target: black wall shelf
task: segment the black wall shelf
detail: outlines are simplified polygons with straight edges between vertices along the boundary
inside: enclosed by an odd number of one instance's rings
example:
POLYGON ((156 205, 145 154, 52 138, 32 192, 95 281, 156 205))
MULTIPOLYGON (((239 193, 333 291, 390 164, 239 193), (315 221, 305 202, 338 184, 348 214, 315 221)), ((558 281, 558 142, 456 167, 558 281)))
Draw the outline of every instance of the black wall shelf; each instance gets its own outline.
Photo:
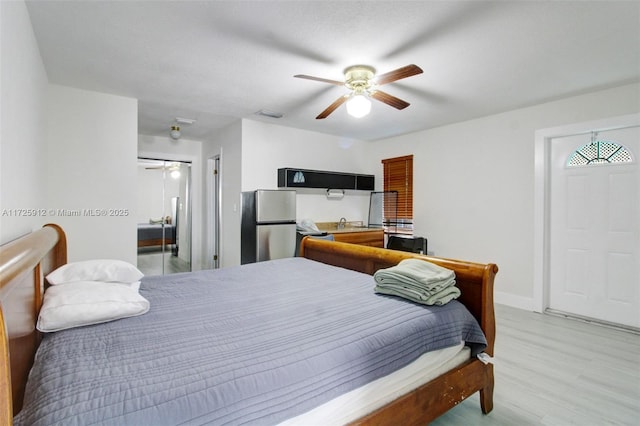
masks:
POLYGON ((338 172, 313 170, 292 168, 282 168, 278 170, 278 187, 283 188, 312 188, 335 189, 353 190, 374 191, 374 175, 359 174, 338 172))

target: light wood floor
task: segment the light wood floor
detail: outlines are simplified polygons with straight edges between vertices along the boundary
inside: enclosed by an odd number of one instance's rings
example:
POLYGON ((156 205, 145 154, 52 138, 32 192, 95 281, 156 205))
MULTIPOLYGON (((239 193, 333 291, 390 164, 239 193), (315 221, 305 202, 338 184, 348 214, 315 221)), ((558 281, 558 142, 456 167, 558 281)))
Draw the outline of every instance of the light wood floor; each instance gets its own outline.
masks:
POLYGON ((640 425, 640 335, 571 319, 529 312, 504 306, 496 305, 497 333, 495 349, 495 377, 494 410, 488 415, 482 414, 477 393, 435 421, 430 425, 510 425, 579 425, 583 426, 618 425, 640 425))

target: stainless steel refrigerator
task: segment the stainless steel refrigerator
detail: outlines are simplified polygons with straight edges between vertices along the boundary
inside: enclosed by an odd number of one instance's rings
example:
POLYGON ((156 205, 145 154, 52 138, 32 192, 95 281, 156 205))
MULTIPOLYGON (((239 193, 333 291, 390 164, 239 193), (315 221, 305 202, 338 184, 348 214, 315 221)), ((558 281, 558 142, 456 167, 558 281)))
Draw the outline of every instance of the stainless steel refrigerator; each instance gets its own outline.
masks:
POLYGON ((296 236, 296 190, 257 190, 242 193, 241 238, 241 264, 251 263, 268 260, 290 257, 295 256, 296 236))

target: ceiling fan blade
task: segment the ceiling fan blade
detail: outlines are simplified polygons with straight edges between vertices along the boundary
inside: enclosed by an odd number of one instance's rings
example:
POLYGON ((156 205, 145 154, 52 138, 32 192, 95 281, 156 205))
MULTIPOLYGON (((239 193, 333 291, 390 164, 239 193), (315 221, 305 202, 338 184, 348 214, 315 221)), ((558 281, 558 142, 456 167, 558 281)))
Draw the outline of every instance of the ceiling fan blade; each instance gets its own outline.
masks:
POLYGON ((316 119, 323 119, 330 115, 333 111, 343 104, 349 97, 349 95, 344 95, 339 98, 317 116, 316 119))
POLYGON ((370 94, 370 96, 375 99, 391 106, 399 110, 401 110, 409 106, 410 104, 403 100, 384 92, 378 90, 370 94))
POLYGON ((405 78, 422 73, 424 71, 419 67, 417 65, 411 64, 378 76, 377 76, 376 80, 378 85, 387 84, 397 80, 405 78))
POLYGON ((344 82, 333 80, 316 77, 312 76, 304 75, 294 75, 294 77, 316 81, 327 83, 339 86, 344 86, 344 82))

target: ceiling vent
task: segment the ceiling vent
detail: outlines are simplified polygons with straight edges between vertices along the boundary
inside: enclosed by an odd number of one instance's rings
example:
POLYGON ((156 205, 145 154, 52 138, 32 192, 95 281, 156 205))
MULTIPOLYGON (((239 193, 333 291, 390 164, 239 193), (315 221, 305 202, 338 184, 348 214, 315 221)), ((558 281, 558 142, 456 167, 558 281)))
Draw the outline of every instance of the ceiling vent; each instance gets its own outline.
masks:
POLYGON ((273 118, 278 119, 283 117, 283 113, 262 109, 254 113, 257 115, 273 118))

